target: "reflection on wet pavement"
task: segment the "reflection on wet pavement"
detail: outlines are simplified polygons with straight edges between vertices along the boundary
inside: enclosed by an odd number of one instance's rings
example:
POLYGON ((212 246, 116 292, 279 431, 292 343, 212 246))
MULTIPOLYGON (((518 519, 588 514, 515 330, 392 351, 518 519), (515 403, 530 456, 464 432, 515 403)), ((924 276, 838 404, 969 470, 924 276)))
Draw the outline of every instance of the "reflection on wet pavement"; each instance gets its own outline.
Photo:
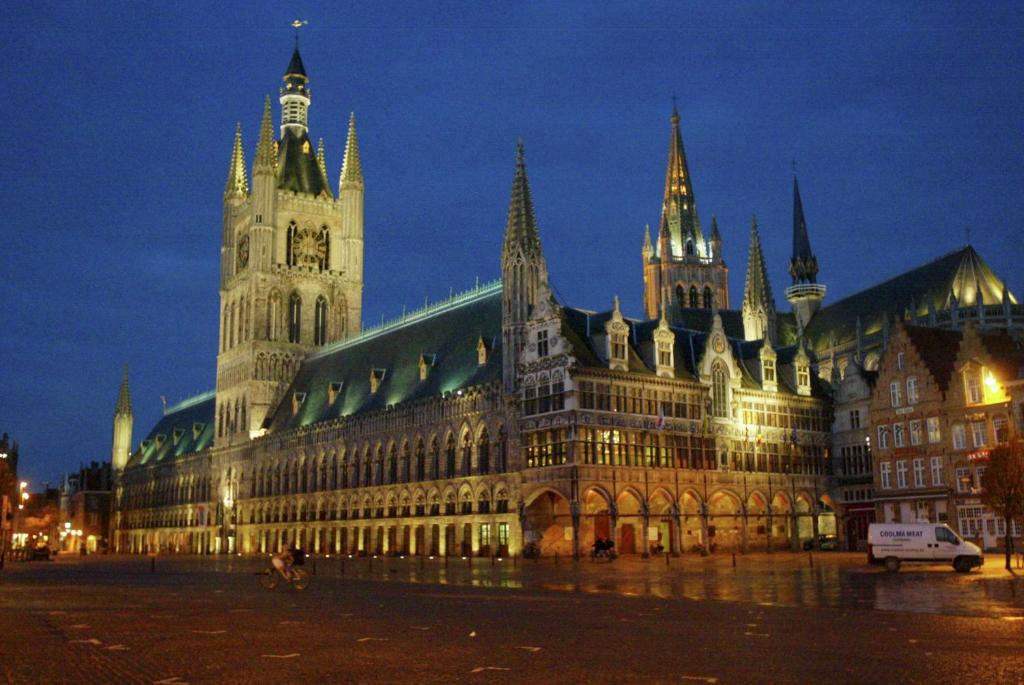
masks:
MULTIPOLYGON (((347 579, 583 593, 596 593, 785 606, 863 609, 997 618, 1024 622, 1024 574, 1012 576, 1001 568, 1001 560, 989 559, 984 568, 969 574, 957 574, 946 566, 907 566, 896 574, 866 564, 863 555, 831 553, 814 555, 777 553, 738 555, 735 567, 729 557, 657 559, 621 558, 611 563, 546 559, 540 562, 505 559, 500 563, 486 559, 465 560, 377 558, 311 558, 306 565, 318 584, 342 577, 347 579)), ((266 565, 266 559, 254 557, 159 557, 157 573, 253 573, 266 565)), ((135 556, 114 561, 122 570, 125 563, 148 571, 149 564, 135 556)), ((107 582, 117 583, 123 570, 111 575, 107 582)), ((104 561, 82 562, 83 567, 103 565, 104 561)), ((144 572, 139 581, 151 576, 144 572)))

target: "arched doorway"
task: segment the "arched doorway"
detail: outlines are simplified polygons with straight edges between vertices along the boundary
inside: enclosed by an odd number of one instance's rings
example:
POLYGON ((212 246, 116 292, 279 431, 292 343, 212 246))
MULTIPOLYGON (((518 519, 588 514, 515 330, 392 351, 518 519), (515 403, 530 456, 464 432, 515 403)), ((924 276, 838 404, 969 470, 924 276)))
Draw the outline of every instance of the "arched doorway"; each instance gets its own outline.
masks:
POLYGON ((741 526, 743 521, 741 515, 740 500, 733 494, 726 491, 718 491, 709 497, 709 516, 708 533, 712 550, 729 551, 740 551, 742 540, 741 526))
POLYGON ((526 518, 524 530, 524 545, 535 545, 541 555, 550 555, 556 553, 572 555, 572 521, 568 499, 559 493, 549 489, 542 492, 526 505, 526 518))
POLYGON ((680 510, 682 518, 682 551, 699 551, 703 548, 705 531, 703 529, 703 523, 701 515, 701 504, 699 496, 693 492, 689 491, 683 493, 680 502, 680 510))
POLYGON ((584 492, 581 499, 580 544, 581 554, 586 553, 593 549, 594 544, 597 539, 612 539, 612 533, 608 495, 602 490, 591 486, 584 492))
POLYGON ((649 525, 654 535, 645 536, 647 540, 648 550, 651 554, 678 553, 676 546, 676 521, 673 515, 672 498, 668 493, 660 489, 651 496, 649 504, 649 525))
POLYGON ((631 490, 627 489, 618 494, 616 501, 618 516, 618 537, 616 548, 619 554, 635 554, 641 552, 645 549, 644 545, 645 535, 642 529, 643 521, 641 510, 641 501, 639 495, 631 490))

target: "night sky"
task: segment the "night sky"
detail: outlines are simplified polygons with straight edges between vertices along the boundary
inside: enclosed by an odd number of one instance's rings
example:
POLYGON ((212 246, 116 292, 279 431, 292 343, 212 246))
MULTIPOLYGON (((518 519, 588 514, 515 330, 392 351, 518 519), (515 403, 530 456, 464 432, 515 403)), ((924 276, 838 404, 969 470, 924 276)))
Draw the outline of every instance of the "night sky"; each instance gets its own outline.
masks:
POLYGON ((777 305, 783 310, 791 232, 792 162, 795 158, 812 242, 831 301, 942 255, 970 241, 1019 297, 1024 297, 1020 232, 1024 175, 1024 14, 1019 3, 807 3, 727 3, 578 3, 452 4, 348 2, 317 9, 306 3, 36 3, 20 2, 0 9, 4 62, 0 108, 7 152, 0 173, 3 243, 0 262, 0 428, 21 443, 22 473, 36 488, 84 462, 109 459, 113 412, 123 363, 129 364, 137 444, 160 415, 162 394, 171 402, 214 387, 222 199, 235 122, 240 121, 251 168, 264 93, 276 96, 293 45, 292 18, 308 19, 300 47, 312 86, 311 137, 324 137, 331 184, 337 186, 349 110, 356 113, 366 186, 364 326, 499 275, 499 257, 518 136, 523 138, 540 231, 556 294, 573 306, 606 310, 617 293, 628 315, 641 315, 643 225, 658 226, 673 93, 678 97, 683 135, 702 224, 718 215, 735 307, 741 298, 751 215, 757 214, 777 305))

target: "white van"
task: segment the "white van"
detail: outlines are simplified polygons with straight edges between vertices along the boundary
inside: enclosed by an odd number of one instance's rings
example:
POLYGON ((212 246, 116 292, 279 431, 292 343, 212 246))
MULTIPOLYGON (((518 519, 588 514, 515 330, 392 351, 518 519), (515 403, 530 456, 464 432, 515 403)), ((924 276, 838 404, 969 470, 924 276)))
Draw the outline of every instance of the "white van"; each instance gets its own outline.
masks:
POLYGON ((897 572, 902 561, 928 563, 951 562, 956 571, 965 573, 983 564, 983 552, 977 545, 963 540, 960 536, 945 524, 929 523, 871 523, 868 530, 868 563, 884 564, 888 571, 897 572))

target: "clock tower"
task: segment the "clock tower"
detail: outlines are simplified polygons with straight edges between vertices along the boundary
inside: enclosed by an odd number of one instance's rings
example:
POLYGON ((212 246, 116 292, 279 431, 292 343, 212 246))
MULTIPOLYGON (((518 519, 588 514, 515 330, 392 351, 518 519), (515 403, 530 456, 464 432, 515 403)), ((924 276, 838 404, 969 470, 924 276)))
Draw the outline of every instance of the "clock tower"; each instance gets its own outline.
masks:
POLYGON ((270 97, 265 102, 250 186, 245 162, 240 125, 236 130, 224 198, 220 293, 220 329, 217 365, 215 442, 222 445, 259 435, 265 415, 288 385, 304 356, 317 348, 350 337, 360 330, 363 277, 363 185, 354 116, 350 117, 343 163, 336 196, 332 191, 327 175, 323 140, 314 148, 308 133, 308 112, 311 102, 309 80, 296 45, 280 89, 281 122, 275 137, 270 97))

